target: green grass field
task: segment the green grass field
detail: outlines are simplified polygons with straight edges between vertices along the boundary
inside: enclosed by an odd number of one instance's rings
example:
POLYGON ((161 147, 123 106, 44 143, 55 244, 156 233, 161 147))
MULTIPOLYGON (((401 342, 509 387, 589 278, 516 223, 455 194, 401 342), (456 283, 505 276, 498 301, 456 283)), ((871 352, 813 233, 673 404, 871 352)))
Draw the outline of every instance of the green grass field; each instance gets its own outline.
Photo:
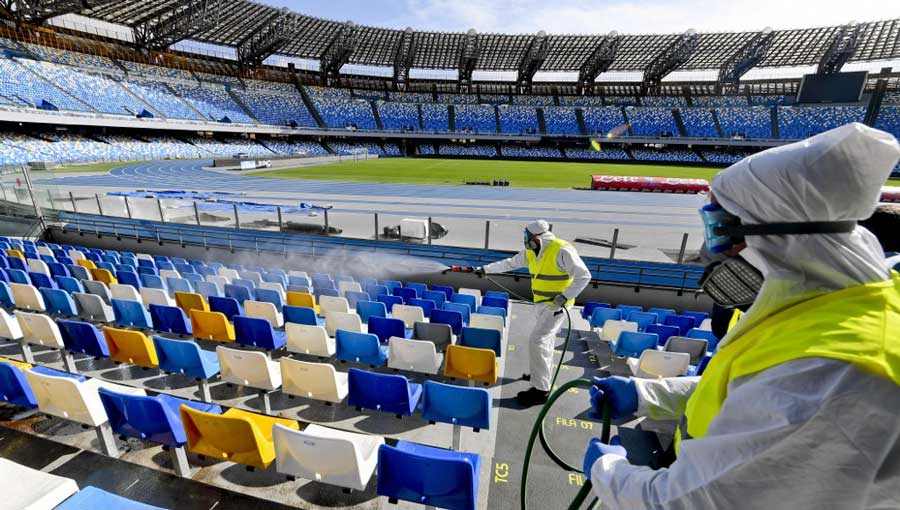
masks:
POLYGON ((366 182, 446 185, 460 185, 465 181, 502 179, 509 180, 512 186, 523 187, 558 188, 589 187, 591 175, 600 174, 629 176, 677 177, 710 179, 719 172, 721 168, 703 168, 699 167, 602 163, 548 162, 537 161, 531 162, 496 160, 411 159, 386 158, 366 161, 335 163, 321 166, 274 170, 253 174, 261 177, 366 182))
POLYGON ((68 165, 48 171, 46 173, 77 173, 100 172, 107 172, 112 169, 124 165, 141 163, 139 161, 135 161, 131 162, 115 162, 99 163, 79 165, 68 165))

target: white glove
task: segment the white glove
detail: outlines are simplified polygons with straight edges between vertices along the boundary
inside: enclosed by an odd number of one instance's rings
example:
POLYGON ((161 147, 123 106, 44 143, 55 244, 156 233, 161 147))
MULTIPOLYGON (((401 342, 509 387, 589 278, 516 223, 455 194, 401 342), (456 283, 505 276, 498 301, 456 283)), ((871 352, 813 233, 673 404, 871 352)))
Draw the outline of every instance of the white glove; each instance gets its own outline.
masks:
POLYGON ((567 303, 568 299, 565 295, 561 294, 558 294, 553 300, 553 304, 561 308, 565 307, 566 303, 567 303))

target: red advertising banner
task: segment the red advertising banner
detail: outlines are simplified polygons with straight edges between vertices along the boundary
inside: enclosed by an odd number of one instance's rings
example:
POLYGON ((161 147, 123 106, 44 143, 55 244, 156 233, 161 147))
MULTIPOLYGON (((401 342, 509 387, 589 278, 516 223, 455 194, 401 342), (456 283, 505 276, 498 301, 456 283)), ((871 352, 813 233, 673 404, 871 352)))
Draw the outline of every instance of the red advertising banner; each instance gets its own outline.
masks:
POLYGON ((881 202, 900 202, 900 187, 883 187, 882 189, 881 202))
POLYGON ((636 176, 626 176, 592 175, 591 188, 595 190, 648 192, 679 193, 701 193, 709 190, 709 182, 704 179, 672 178, 636 176))

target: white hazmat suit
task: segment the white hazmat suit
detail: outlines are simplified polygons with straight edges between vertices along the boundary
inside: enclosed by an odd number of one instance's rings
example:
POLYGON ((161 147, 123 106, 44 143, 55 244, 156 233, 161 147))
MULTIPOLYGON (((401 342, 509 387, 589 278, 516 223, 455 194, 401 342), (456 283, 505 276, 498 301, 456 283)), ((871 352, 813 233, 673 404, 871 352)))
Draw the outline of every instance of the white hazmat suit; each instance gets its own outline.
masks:
MULTIPOLYGON (((730 382, 724 404, 703 437, 682 441, 677 460, 667 469, 654 470, 630 464, 618 455, 603 455, 592 467, 591 477, 596 495, 610 509, 900 509, 900 388, 890 380, 864 372, 850 363, 822 358, 802 358, 730 382)), ((716 176, 711 187, 720 205, 747 224, 791 222, 863 220, 873 214, 883 182, 900 157, 897 141, 889 134, 858 124, 850 124, 803 141, 750 156, 716 176)), ((721 341, 721 346, 779 310, 813 296, 890 278, 882 250, 875 236, 860 226, 851 233, 749 237, 741 255, 764 273, 766 279, 758 299, 737 326, 721 341)), ((638 414, 656 419, 679 419, 699 378, 670 378, 657 380, 635 379, 639 402, 638 414)))
MULTIPOLYGON (((556 337, 565 319, 565 314, 559 312, 559 308, 552 303, 535 304, 536 323, 529 339, 529 349, 531 385, 540 391, 549 391, 551 387, 553 356, 556 337)), ((557 256, 556 265, 559 270, 568 274, 573 278, 573 282, 562 294, 569 299, 575 299, 590 282, 591 274, 573 247, 567 246, 560 249, 557 256)), ((510 258, 483 266, 484 271, 489 274, 510 271, 528 266, 525 249, 510 258)), ((543 246, 556 238, 545 221, 541 220, 529 224, 526 229, 537 234, 543 246)), ((537 258, 539 263, 543 256, 542 249, 537 258)))

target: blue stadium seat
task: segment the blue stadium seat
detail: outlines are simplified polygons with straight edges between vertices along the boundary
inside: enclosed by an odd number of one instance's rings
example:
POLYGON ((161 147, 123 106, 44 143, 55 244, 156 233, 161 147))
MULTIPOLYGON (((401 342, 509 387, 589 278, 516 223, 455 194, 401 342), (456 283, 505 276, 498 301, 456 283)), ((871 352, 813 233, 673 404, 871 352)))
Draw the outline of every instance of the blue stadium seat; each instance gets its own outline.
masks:
POLYGON ((432 290, 423 292, 422 299, 431 300, 435 302, 435 307, 440 309, 447 300, 446 294, 442 291, 432 290))
POLYGON ((455 311, 434 309, 431 314, 430 319, 430 323, 445 324, 450 326, 453 333, 457 335, 460 334, 463 324, 462 313, 455 311))
POLYGON ((158 275, 158 274, 157 270, 153 267, 139 266, 137 269, 138 274, 141 275, 158 275))
POLYGON ((686 336, 690 338, 707 340, 708 344, 707 350, 710 352, 715 352, 717 348, 718 342, 721 340, 714 335, 711 331, 692 328, 687 332, 686 336))
POLYGON ((495 296, 491 296, 485 295, 482 299, 481 306, 487 306, 501 308, 508 311, 509 307, 509 302, 508 298, 506 298, 495 296))
POLYGON ((271 323, 267 319, 236 316, 233 318, 235 334, 235 341, 237 344, 250 346, 271 350, 279 349, 285 346, 287 340, 285 332, 274 330, 271 323))
POLYGON ((92 278, 89 271, 85 267, 78 265, 68 265, 67 268, 70 272, 73 277, 79 280, 89 280, 92 278))
POLYGON ((492 405, 492 398, 489 392, 482 388, 467 387, 440 383, 428 380, 423 383, 423 391, 421 401, 421 417, 433 423, 438 422, 469 427, 477 431, 490 428, 490 417, 492 405))
POLYGON ((627 357, 639 358, 642 352, 649 349, 656 349, 659 343, 659 338, 657 334, 626 331, 622 331, 617 339, 610 341, 610 347, 613 353, 618 356, 627 357))
MULTIPOLYGON (((448 311, 454 311, 460 313, 462 320, 464 326, 469 324, 471 309, 468 304, 461 303, 457 303, 450 301, 452 302, 446 302, 443 307, 443 310, 448 311)), ((454 297, 458 295, 460 294, 455 294, 454 297)))
POLYGON ((590 326, 593 328, 602 328, 606 320, 622 320, 623 310, 599 307, 595 307, 590 318, 590 326))
POLYGON ((6 402, 15 406, 32 409, 37 407, 37 402, 24 373, 19 367, 11 363, 0 361, 0 401, 6 402))
POLYGON ((112 299, 111 302, 115 318, 114 322, 121 326, 129 326, 137 328, 153 329, 153 323, 149 313, 141 302, 112 299))
POLYGON ((204 276, 214 276, 217 274, 216 270, 211 267, 207 266, 203 266, 199 267, 195 266, 195 268, 198 274, 200 274, 204 276))
POLYGON ((47 264, 49 269, 52 276, 57 277, 69 277, 70 273, 64 264, 57 262, 48 262, 47 264))
POLYGON ((32 285, 39 289, 43 288, 47 288, 56 289, 57 287, 54 281, 47 275, 42 273, 30 272, 28 274, 31 280, 32 285))
POLYGON ((385 286, 388 290, 388 291, 392 293, 393 289, 402 287, 402 282, 398 281, 390 280, 382 280, 381 285, 385 286))
POLYGON ((160 369, 167 372, 180 374, 200 379, 208 379, 219 373, 220 367, 216 351, 203 351, 195 342, 191 341, 170 339, 154 335, 153 341, 158 358, 160 369))
POLYGON ((367 323, 370 317, 388 317, 386 305, 382 302, 372 301, 358 301, 356 305, 356 311, 362 322, 367 323))
POLYGON ((178 307, 154 304, 150 304, 149 309, 150 315, 156 331, 188 336, 193 334, 190 318, 178 307))
POLYGON ((59 319, 57 322, 61 336, 67 350, 71 352, 75 352, 97 357, 109 357, 109 349, 102 331, 92 324, 87 322, 59 319))
POLYGON ((657 315, 659 324, 663 324, 666 317, 672 315, 676 315, 675 310, 671 309, 655 308, 648 309, 648 313, 653 313, 657 315))
POLYGON ((55 278, 58 288, 59 288, 71 294, 77 292, 84 293, 84 288, 80 281, 72 277, 62 276, 56 276, 55 278))
POLYGON ((310 287, 312 282, 307 278, 300 276, 292 275, 288 275, 288 285, 292 285, 310 287))
POLYGON ((399 319, 370 316, 367 321, 369 333, 375 335, 383 343, 388 343, 391 337, 409 338, 412 335, 406 329, 403 321, 399 319))
POLYGON ((437 308, 435 301, 428 299, 411 299, 407 304, 411 306, 417 306, 423 309, 424 317, 430 317, 431 311, 437 308))
POLYGON ((338 329, 335 333, 336 349, 335 357, 340 360, 353 362, 375 366, 382 366, 386 365, 388 356, 388 347, 380 344, 378 337, 373 334, 352 332, 338 329))
POLYGON ((95 263, 98 269, 105 269, 109 271, 114 275, 116 271, 115 264, 111 262, 104 261, 100 261, 95 263))
POLYGON ((406 416, 412 415, 418 405, 422 390, 421 384, 411 383, 405 376, 389 374, 383 374, 352 368, 348 372, 349 405, 357 408, 375 410, 406 416))
POLYGON ((382 285, 374 284, 376 285, 368 285, 362 288, 371 296, 388 295, 389 291, 386 286, 382 285))
POLYGON ((175 292, 185 292, 190 293, 194 292, 193 286, 190 281, 183 278, 168 277, 166 280, 166 285, 168 288, 169 295, 173 297, 175 292))
POLYGON ((10 288, 7 283, 0 281, 0 305, 11 308, 15 306, 15 301, 12 295, 10 288))
POLYGON ((399 287, 395 287, 392 291, 392 295, 402 298, 403 303, 408 303, 409 299, 414 299, 418 297, 418 295, 415 289, 399 287))
POLYGON ((153 288, 163 290, 167 290, 165 283, 162 278, 154 274, 143 274, 138 274, 141 281, 142 286, 149 288, 153 288))
POLYGON ((218 297, 222 297, 219 287, 213 282, 201 281, 195 283, 196 292, 204 296, 207 300, 213 296, 218 297))
MULTIPOLYGON (((252 291, 256 289, 256 285, 255 281, 250 279, 244 278, 234 278, 231 280, 231 284, 246 287, 252 291)), ((247 274, 246 270, 244 273, 247 274)))
POLYGON ((145 267, 155 269, 156 265, 154 261, 148 259, 142 258, 138 260, 138 268, 145 267))
POLYGON ((204 282, 205 280, 204 276, 198 273, 194 272, 192 273, 182 273, 182 278, 190 282, 192 287, 196 288, 197 283, 204 282))
POLYGON ((103 405, 109 418, 111 428, 115 434, 147 441, 171 447, 184 446, 187 441, 179 410, 180 406, 184 405, 207 413, 222 414, 222 409, 218 405, 195 402, 164 394, 153 396, 143 396, 120 393, 101 387, 98 391, 103 405))
POLYGON ((634 311, 629 314, 628 320, 631 322, 636 322, 638 325, 638 331, 642 332, 646 330, 646 328, 652 324, 658 323, 658 316, 655 314, 647 312, 640 312, 634 311))
POLYGON ((667 316, 664 321, 664 325, 674 326, 678 328, 680 336, 685 336, 689 330, 696 326, 694 317, 691 317, 679 315, 674 315, 672 316, 667 316))
POLYGON ((458 452, 400 441, 395 446, 381 445, 379 449, 378 462, 377 494, 388 497, 391 503, 402 500, 449 510, 477 510, 480 464, 480 455, 471 453, 458 452))
POLYGON ((404 304, 402 297, 390 295, 383 294, 376 297, 376 301, 380 302, 384 304, 388 310, 392 309, 394 304, 404 304))
POLYGON ((234 316, 243 316, 243 309, 241 303, 235 299, 230 297, 217 297, 213 296, 208 298, 208 302, 211 311, 223 313, 229 321, 233 321, 234 316))
POLYGON ((643 312, 643 308, 639 306, 625 305, 620 304, 614 308, 622 311, 622 320, 626 320, 626 321, 630 320, 629 317, 632 312, 643 312))
POLYGON ((277 283, 286 288, 288 284, 287 277, 282 273, 268 272, 262 273, 262 280, 266 282, 277 283))
POLYGON ((314 326, 324 326, 326 322, 324 318, 319 318, 316 314, 314 308, 297 306, 285 305, 283 308, 283 315, 285 322, 314 326))
POLYGON ((708 318, 709 318, 709 314, 705 312, 687 311, 683 311, 680 315, 694 318, 695 323, 694 327, 699 327, 702 322, 708 318))
POLYGON ((138 502, 103 490, 92 486, 86 486, 57 506, 54 510, 84 510, 107 509, 111 510, 115 509, 130 510, 167 510, 162 508, 138 502))
POLYGON ((276 290, 259 288, 255 290, 256 301, 270 303, 274 305, 279 312, 283 311, 284 303, 281 293, 276 290))
POLYGON ((20 271, 27 272, 28 270, 26 261, 18 257, 8 257, 7 261, 9 265, 9 269, 15 269, 20 271))
POLYGON ((659 345, 663 347, 670 337, 679 335, 679 328, 674 326, 669 326, 661 324, 652 324, 646 328, 645 332, 648 333, 657 334, 659 339, 659 345))
POLYGON ((460 346, 493 350, 498 358, 502 356, 502 337, 501 332, 495 329, 490 329, 467 327, 463 327, 460 334, 457 344, 460 346))
POLYGON ((371 301, 371 298, 369 294, 365 292, 347 291, 344 296, 347 300, 348 304, 351 309, 355 309, 357 302, 362 301, 371 301))
POLYGON ((177 273, 181 274, 183 278, 185 274, 190 273, 196 273, 195 268, 191 265, 185 262, 186 263, 174 263, 175 269, 179 272, 177 273))
POLYGON ((78 311, 75 303, 70 294, 63 290, 41 287, 40 291, 45 303, 47 313, 62 315, 68 317, 74 317, 78 316, 78 311))
POLYGON ((468 305, 470 311, 477 309, 477 300, 475 296, 467 294, 459 294, 457 293, 452 296, 450 301, 453 303, 456 303, 468 305))
POLYGON ((332 288, 318 287, 314 287, 314 295, 317 301, 318 301, 321 296, 325 296, 340 297, 338 289, 331 287, 332 288))
MULTIPOLYGON (((25 270, 17 269, 13 269, 11 268, 6 270, 10 282, 13 283, 32 285, 32 282, 28 274, 25 270)), ((20 260, 22 259, 14 258, 11 260, 20 260)))
POLYGON ((138 274, 131 272, 122 271, 118 271, 116 274, 116 278, 120 284, 125 284, 130 285, 139 290, 141 287, 141 282, 138 274))
POLYGON ((600 308, 611 308, 610 304, 606 303, 596 302, 586 302, 583 307, 581 313, 582 317, 586 320, 590 320, 594 309, 599 307, 600 308))
POLYGON ((424 292, 428 290, 427 285, 423 283, 407 282, 406 287, 412 289, 416 291, 416 298, 423 298, 424 292))
POLYGON ((510 297, 508 292, 505 291, 489 290, 484 293, 484 297, 496 298, 505 299, 508 301, 510 297))

